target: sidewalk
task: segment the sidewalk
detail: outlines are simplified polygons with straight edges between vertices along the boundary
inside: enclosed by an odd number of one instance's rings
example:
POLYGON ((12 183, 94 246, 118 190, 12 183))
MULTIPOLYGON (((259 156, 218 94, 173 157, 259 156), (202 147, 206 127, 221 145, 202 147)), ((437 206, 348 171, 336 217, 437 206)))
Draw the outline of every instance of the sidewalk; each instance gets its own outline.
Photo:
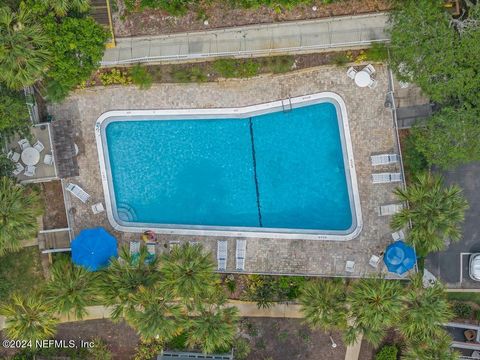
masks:
MULTIPOLYGON (((267 309, 260 308, 253 302, 230 300, 227 306, 234 306, 238 308, 240 317, 263 317, 286 318, 303 318, 302 314, 300 310, 300 305, 277 304, 267 309)), ((89 306, 87 309, 87 314, 81 321, 100 319, 110 318, 110 314, 111 308, 102 306, 89 306)), ((353 346, 347 346, 346 351, 345 360, 357 360, 360 351, 361 343, 361 336, 353 346)), ((59 322, 67 322, 80 321, 73 316, 70 317, 62 316, 59 322)), ((0 332, 5 326, 5 318, 0 315, 0 332)))
POLYGON ((255 56, 263 56, 275 54, 304 53, 336 48, 353 48, 370 44, 374 42, 384 42, 388 40, 385 30, 388 18, 387 13, 376 13, 364 15, 279 23, 248 26, 189 33, 183 33, 160 36, 121 38, 116 39, 117 47, 106 50, 102 62, 102 66, 113 66, 119 64, 128 64, 140 62, 159 62, 186 61, 198 59, 209 59, 224 56, 246 57, 255 56))

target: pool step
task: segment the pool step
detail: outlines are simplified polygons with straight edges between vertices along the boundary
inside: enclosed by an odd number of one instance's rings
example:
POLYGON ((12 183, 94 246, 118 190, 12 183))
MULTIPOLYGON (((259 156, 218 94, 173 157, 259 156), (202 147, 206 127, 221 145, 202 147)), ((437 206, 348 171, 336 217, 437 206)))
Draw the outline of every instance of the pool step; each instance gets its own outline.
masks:
POLYGON ((120 220, 125 221, 132 222, 136 221, 137 217, 135 212, 133 208, 129 205, 124 203, 121 203, 117 204, 117 213, 120 220))

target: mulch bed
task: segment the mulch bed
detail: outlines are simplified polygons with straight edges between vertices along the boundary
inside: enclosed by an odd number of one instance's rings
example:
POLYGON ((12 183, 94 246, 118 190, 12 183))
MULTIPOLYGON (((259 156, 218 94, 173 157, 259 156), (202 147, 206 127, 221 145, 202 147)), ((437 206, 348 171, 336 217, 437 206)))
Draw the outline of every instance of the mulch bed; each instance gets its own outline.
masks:
POLYGON ((288 10, 280 7, 276 9, 263 6, 258 8, 246 9, 233 8, 227 0, 208 0, 198 1, 197 5, 191 7, 184 16, 176 17, 170 15, 164 11, 148 9, 143 11, 127 13, 124 4, 124 0, 116 0, 116 5, 112 6, 114 10, 113 19, 115 36, 120 37, 147 35, 155 35, 194 31, 267 23, 312 19, 322 18, 334 16, 355 15, 389 10, 392 6, 388 0, 342 0, 329 4, 323 4, 321 0, 314 0, 310 5, 300 5, 288 10), (313 5, 317 7, 316 11, 312 10, 313 5), (203 24, 206 19, 208 24, 203 24))
POLYGON ((57 180, 55 181, 46 182, 41 184, 45 210, 43 216, 44 229, 47 230, 52 229, 67 228, 68 226, 65 208, 61 182, 57 180))

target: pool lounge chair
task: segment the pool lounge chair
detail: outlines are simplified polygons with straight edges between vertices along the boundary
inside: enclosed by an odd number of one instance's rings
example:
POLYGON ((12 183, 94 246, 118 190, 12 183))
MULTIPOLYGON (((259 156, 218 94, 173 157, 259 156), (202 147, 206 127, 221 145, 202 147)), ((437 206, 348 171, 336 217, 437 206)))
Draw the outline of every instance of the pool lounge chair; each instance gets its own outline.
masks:
POLYGON ((15 176, 17 176, 22 173, 23 169, 24 171, 24 166, 20 163, 17 162, 15 165, 16 166, 15 170, 13 170, 12 174, 15 176))
POLYGON ((68 191, 77 198, 84 203, 85 203, 89 200, 90 196, 89 194, 84 191, 81 187, 75 184, 69 183, 68 185, 67 183, 66 190, 68 191))
POLYGON ((399 230, 399 231, 392 233, 392 239, 395 241, 404 240, 405 238, 405 236, 403 230, 399 230))
POLYGON ((31 147, 31 146, 28 140, 24 138, 24 139, 19 140, 18 143, 21 149, 22 150, 27 149, 25 148, 31 147))
POLYGON ((245 270, 245 266, 246 246, 246 240, 242 239, 238 239, 237 241, 236 239, 236 270, 240 271, 244 271, 245 270))
POLYGON ((347 71, 347 73, 346 73, 349 78, 353 80, 354 79, 357 72, 353 67, 350 67, 347 71))
POLYGON ((403 209, 403 204, 386 204, 388 205, 383 205, 379 207, 379 215, 382 216, 386 216, 393 215, 399 212, 403 209))
POLYGON ((371 156, 371 160, 372 166, 387 165, 394 164, 398 162, 399 158, 398 154, 381 154, 377 155, 373 155, 371 156))
POLYGON ((130 256, 137 256, 140 252, 140 248, 141 244, 140 241, 130 241, 129 248, 129 249, 130 256))
POLYGON ((35 144, 33 146, 38 152, 42 152, 44 149, 45 148, 43 144, 38 139, 35 144))
POLYGON ((24 175, 28 177, 33 177, 35 174, 36 170, 36 166, 28 165, 27 165, 25 170, 24 175))
POLYGON ((7 155, 7 158, 11 160, 12 162, 17 163, 19 161, 20 157, 20 153, 18 153, 12 150, 11 149, 7 155))
POLYGON ((147 242, 149 243, 146 243, 146 246, 148 254, 146 261, 146 263, 150 263, 154 261, 156 257, 156 244, 151 242, 147 242))
POLYGON ((222 271, 226 271, 227 261, 227 240, 218 240, 217 243, 217 256, 218 270, 222 271))
POLYGON ((402 181, 402 178, 401 173, 376 173, 372 174, 372 182, 375 184, 398 182, 402 181))

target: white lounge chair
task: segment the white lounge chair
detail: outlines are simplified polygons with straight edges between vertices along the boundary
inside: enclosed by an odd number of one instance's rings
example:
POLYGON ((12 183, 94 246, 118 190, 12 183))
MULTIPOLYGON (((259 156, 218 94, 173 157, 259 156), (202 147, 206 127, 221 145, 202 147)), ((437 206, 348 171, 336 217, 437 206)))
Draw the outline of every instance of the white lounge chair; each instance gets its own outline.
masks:
POLYGON ((67 183, 66 190, 68 191, 77 198, 84 203, 85 203, 89 200, 90 196, 89 194, 84 191, 81 187, 75 184, 69 183, 68 185, 67 183))
POLYGON ((405 236, 403 230, 399 230, 399 231, 392 233, 392 238, 394 241, 403 240, 405 239, 405 236))
POLYGON ((153 260, 156 256, 156 244, 151 242, 147 243, 146 244, 147 251, 149 255, 149 258, 153 260))
POLYGON ((386 204, 388 205, 383 205, 379 207, 379 215, 382 216, 386 216, 393 215, 399 212, 403 209, 403 204, 386 204))
POLYGON ((244 271, 245 270, 245 266, 246 246, 246 240, 242 239, 238 239, 237 241, 236 239, 236 270, 240 271, 244 271))
POLYGON ((140 247, 141 245, 139 241, 131 241, 129 245, 129 250, 130 256, 132 256, 140 253, 140 247))
POLYGON ((346 73, 349 78, 353 80, 354 79, 357 72, 353 67, 350 67, 347 71, 347 73, 346 73))
POLYGON ((371 160, 372 166, 386 165, 398 163, 399 158, 398 154, 381 154, 379 155, 373 155, 371 156, 371 160))
POLYGON ((377 268, 381 260, 381 257, 376 255, 372 255, 369 261, 369 265, 373 267, 373 268, 377 268))
POLYGON ((17 163, 19 161, 20 157, 20 153, 18 153, 12 150, 11 149, 7 155, 7 158, 11 160, 12 162, 17 163))
POLYGON ((19 140, 18 143, 21 149, 22 150, 27 149, 25 148, 31 147, 31 146, 28 140, 24 138, 24 139, 19 140))
POLYGON ((402 181, 402 178, 401 173, 376 173, 372 174, 372 182, 375 184, 398 182, 402 181))
POLYGON ((97 214, 101 213, 105 211, 103 204, 100 202, 101 203, 97 203, 91 206, 93 214, 97 214))
POLYGON ((371 89, 377 88, 375 87, 379 84, 378 83, 375 79, 371 79, 371 81, 368 86, 371 89))
POLYGON ((355 269, 355 262, 350 260, 346 261, 345 271, 348 273, 353 273, 355 269))
POLYGON ((43 144, 38 140, 37 140, 35 144, 33 146, 38 152, 42 152, 44 149, 45 148, 43 144))
POLYGON ((369 75, 373 75, 376 71, 374 67, 372 66, 374 65, 369 64, 363 68, 362 71, 364 71, 368 73, 369 75))
POLYGON ((17 162, 15 165, 16 166, 15 170, 13 170, 12 174, 15 176, 17 176, 23 172, 24 168, 24 166, 20 163, 17 162))
POLYGON ((35 174, 36 170, 36 166, 31 165, 27 165, 25 170, 24 175, 28 177, 33 177, 35 174))
POLYGON ((53 155, 51 154, 46 154, 44 157, 44 164, 49 165, 53 165, 53 155))
POLYGON ((217 243, 217 256, 218 270, 222 271, 226 271, 227 261, 227 240, 218 240, 217 243))

